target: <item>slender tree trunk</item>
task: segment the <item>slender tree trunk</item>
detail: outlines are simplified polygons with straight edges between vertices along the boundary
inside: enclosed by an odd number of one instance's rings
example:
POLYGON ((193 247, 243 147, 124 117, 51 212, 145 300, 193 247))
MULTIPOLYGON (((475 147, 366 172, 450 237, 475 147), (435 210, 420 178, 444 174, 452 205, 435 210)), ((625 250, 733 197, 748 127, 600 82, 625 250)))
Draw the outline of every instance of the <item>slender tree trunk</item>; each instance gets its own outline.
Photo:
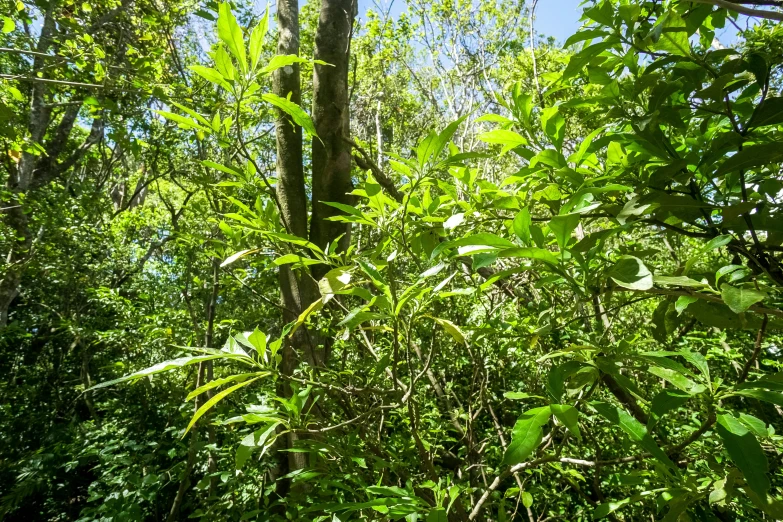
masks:
MULTIPOLYGON (((198 443, 198 425, 192 428, 185 469, 184 469, 178 490, 167 518, 167 522, 172 522, 178 519, 181 506, 184 502, 185 496, 190 487, 192 473, 196 463, 198 443)), ((212 263, 212 287, 209 300, 206 305, 206 314, 207 326, 204 337, 205 347, 212 347, 214 340, 214 326, 220 281, 220 260, 216 258, 212 263)), ((207 361, 199 364, 196 378, 195 389, 199 387, 213 379, 213 370, 212 361, 207 361)), ((212 395, 211 390, 195 398, 194 411, 198 410, 212 395)), ((215 427, 208 423, 207 428, 208 444, 216 444, 215 427)), ((215 473, 217 469, 217 464, 214 456, 210 450, 208 461, 208 473, 215 473)), ((209 492, 210 496, 214 493, 217 483, 217 477, 211 477, 209 492)), ((193 325, 198 331, 198 324, 193 325)))
MULTIPOLYGON (((214 343, 214 322, 216 314, 216 310, 220 287, 220 259, 214 258, 212 262, 212 290, 207 312, 208 323, 205 335, 205 347, 212 348, 214 343)), ((217 472, 217 462, 214 453, 210 450, 208 456, 208 469, 209 473, 213 474, 217 472)), ((214 426, 208 422, 207 427, 208 444, 215 445, 217 441, 214 426)), ((206 361, 206 383, 214 379, 213 370, 213 361, 206 361)), ((217 476, 212 476, 210 479, 209 496, 213 495, 217 486, 217 476)), ((205 393, 207 400, 211 399, 214 392, 210 390, 205 393)))
MULTIPOLYGON (((277 194, 280 206, 282 224, 289 233, 302 238, 308 238, 307 206, 308 202, 305 187, 303 159, 303 139, 302 128, 294 123, 286 113, 278 109, 276 116, 276 140, 277 194)), ((279 280, 284 324, 294 321, 303 310, 319 297, 319 290, 308 273, 295 273, 288 264, 279 268, 279 280)), ((299 54, 299 15, 298 0, 280 0, 277 5, 278 17, 278 54, 299 54)), ((290 97, 292 103, 301 104, 300 70, 298 63, 275 71, 273 78, 273 89, 275 94, 284 98, 290 97)), ((281 373, 290 376, 299 361, 294 345, 308 353, 311 362, 315 349, 305 328, 300 328, 293 339, 287 339, 283 347, 281 373)), ((274 478, 287 475, 290 471, 303 468, 306 464, 306 454, 290 452, 279 452, 280 458, 274 478)), ((280 380, 277 393, 288 398, 292 392, 286 381, 280 380)), ((289 433, 284 439, 287 449, 293 448, 297 435, 289 433)), ((289 485, 287 481, 280 481, 278 491, 281 496, 287 495, 289 485)))
MULTIPOLYGON (((194 426, 191 433, 186 463, 178 489, 178 490, 167 517, 166 522, 173 522, 178 520, 180 508, 184 502, 185 496, 191 484, 191 475, 196 462, 198 443, 198 434, 197 426, 194 426)), ((205 368, 204 363, 199 363, 196 379, 195 388, 199 387, 203 384, 203 380, 205 373, 205 368)), ((201 406, 201 399, 197 396, 194 407, 196 412, 201 406)))
MULTIPOLYGON (((7 325, 9 308, 18 295, 21 282, 22 270, 32 244, 32 239, 29 226, 29 218, 21 204, 20 195, 25 193, 31 186, 37 156, 27 152, 23 152, 18 165, 10 170, 7 185, 8 198, 0 199, 0 206, 10 208, 4 213, 3 222, 17 239, 5 257, 5 264, 0 271, 0 329, 7 325)), ((30 118, 28 124, 29 139, 31 143, 42 143, 51 118, 51 107, 47 106, 45 98, 46 83, 33 81, 31 92, 30 118)), ((51 6, 46 12, 36 48, 37 55, 33 61, 33 76, 45 66, 43 55, 47 54, 53 42, 56 28, 51 6)))
MULTIPOLYGON (((353 189, 351 178, 351 147, 343 138, 349 136, 349 100, 348 79, 351 35, 354 17, 357 11, 357 0, 322 0, 319 20, 315 40, 315 59, 323 61, 330 65, 315 65, 313 83, 313 120, 319 139, 314 139, 312 147, 313 197, 310 241, 323 248, 340 237, 338 251, 347 249, 350 242, 350 228, 344 223, 326 221, 329 217, 342 214, 338 209, 323 204, 323 202, 336 202, 353 205, 354 197, 349 194, 353 189)), ((317 280, 324 274, 325 268, 319 265, 312 271, 317 280)))
MULTIPOLYGON (((277 109, 275 122, 277 153, 276 161, 278 178, 277 190, 281 208, 281 221, 289 233, 307 239, 307 196, 305 190, 303 159, 303 145, 302 128, 294 123, 282 110, 277 109)), ((298 0, 280 0, 277 5, 278 15, 278 40, 277 53, 283 55, 299 55, 299 17, 298 0)), ((290 100, 297 105, 301 105, 300 69, 298 63, 276 70, 273 76, 273 90, 276 95, 285 98, 290 95, 290 100)))

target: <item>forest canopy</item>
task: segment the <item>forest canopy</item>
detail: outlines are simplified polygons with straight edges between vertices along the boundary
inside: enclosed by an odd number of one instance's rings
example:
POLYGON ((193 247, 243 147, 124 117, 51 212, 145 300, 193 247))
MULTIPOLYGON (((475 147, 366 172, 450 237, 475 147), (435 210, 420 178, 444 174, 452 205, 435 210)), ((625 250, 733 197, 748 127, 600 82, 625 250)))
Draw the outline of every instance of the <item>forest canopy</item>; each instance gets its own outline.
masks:
POLYGON ((558 0, 308 0, 280 0, 269 6, 251 0, 0 0, 0 438, 0 519, 38 521, 281 520, 426 522, 590 520, 736 521, 783 520, 783 2, 776 0, 584 0, 578 30, 562 42, 536 29, 537 10, 558 0))

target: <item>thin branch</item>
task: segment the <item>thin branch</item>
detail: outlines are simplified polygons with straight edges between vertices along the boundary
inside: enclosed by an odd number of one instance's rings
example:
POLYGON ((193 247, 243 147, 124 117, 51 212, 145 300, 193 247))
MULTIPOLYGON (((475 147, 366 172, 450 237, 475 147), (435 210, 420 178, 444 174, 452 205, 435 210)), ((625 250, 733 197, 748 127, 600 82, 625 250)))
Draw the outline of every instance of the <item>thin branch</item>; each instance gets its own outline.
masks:
POLYGON ((712 5, 749 16, 779 21, 783 21, 783 13, 772 11, 751 8, 732 2, 725 0, 689 0, 693 3, 712 5))
POLYGON ((395 200, 399 203, 402 203, 404 197, 391 180, 372 159, 371 155, 353 140, 349 137, 343 135, 343 140, 357 150, 361 156, 353 156, 360 168, 371 170, 376 180, 387 193, 395 200))
MULTIPOLYGON (((704 300, 720 304, 725 304, 723 300, 719 296, 696 292, 691 292, 679 290, 667 290, 654 288, 647 290, 627 290, 623 288, 616 288, 612 291, 633 291, 635 292, 678 297, 681 296, 694 297, 698 299, 704 300)), ((766 314, 779 317, 783 317, 783 310, 774 309, 758 306, 752 306, 746 310, 759 314, 766 314)))
POLYGON ((763 339, 768 323, 768 315, 765 314, 758 332, 754 347, 754 350, 751 356, 747 361, 744 366, 738 379, 738 383, 742 383, 746 380, 751 367, 757 359, 760 352, 763 339))

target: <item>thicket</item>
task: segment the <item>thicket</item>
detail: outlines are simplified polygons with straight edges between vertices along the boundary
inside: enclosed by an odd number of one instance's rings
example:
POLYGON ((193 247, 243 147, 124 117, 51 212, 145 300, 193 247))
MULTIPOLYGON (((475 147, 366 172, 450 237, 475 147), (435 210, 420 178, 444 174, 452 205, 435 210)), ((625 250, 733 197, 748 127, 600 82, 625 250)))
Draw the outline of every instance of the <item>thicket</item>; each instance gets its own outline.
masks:
POLYGON ((112 0, 95 4, 60 0, 3 1, 0 110, 0 252, 0 517, 9 520, 493 520, 783 520, 783 382, 781 345, 783 322, 783 13, 778 2, 597 0, 583 2, 583 27, 562 44, 535 32, 536 0, 409 0, 399 15, 388 2, 361 13, 353 0, 280 1, 269 10, 248 2, 112 0), (734 30, 733 43, 715 37, 734 30))

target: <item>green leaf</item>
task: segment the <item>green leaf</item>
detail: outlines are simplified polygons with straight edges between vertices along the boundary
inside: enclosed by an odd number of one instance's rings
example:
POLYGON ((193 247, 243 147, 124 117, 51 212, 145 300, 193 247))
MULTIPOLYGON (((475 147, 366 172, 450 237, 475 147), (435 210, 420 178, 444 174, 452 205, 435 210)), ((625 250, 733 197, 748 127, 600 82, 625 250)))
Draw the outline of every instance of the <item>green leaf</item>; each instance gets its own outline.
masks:
MULTIPOLYGON (((269 62, 269 63, 260 70, 260 73, 265 74, 270 74, 279 69, 290 65, 302 63, 309 63, 311 60, 294 55, 275 55, 269 62)), ((319 60, 318 63, 322 63, 319 60)))
POLYGON ((455 121, 450 123, 445 129, 438 134, 436 138, 432 140, 428 154, 428 158, 437 159, 437 158, 451 139, 459 126, 467 117, 466 114, 455 121))
POLYGON ((661 276, 655 275, 653 280, 656 285, 663 286, 699 287, 705 287, 710 286, 705 283, 700 282, 686 276, 661 276))
POLYGON ((674 464, 669 458, 658 446, 648 432, 644 425, 622 409, 605 402, 594 401, 589 404, 600 414, 608 420, 622 429, 634 441, 660 461, 670 467, 675 468, 674 464))
POLYGON ((449 335, 460 344, 466 344, 466 339, 463 333, 457 325, 450 321, 446 319, 435 317, 429 316, 425 316, 428 317, 444 328, 449 335))
POLYGON ((650 290, 653 286, 653 277, 651 273, 640 259, 632 256, 622 256, 609 271, 609 277, 618 285, 622 287, 634 290, 650 290))
POLYGON ((695 395, 706 391, 706 387, 700 384, 694 382, 675 370, 655 366, 651 366, 647 370, 651 373, 665 380, 679 389, 690 394, 695 395))
POLYGON ((673 10, 668 10, 664 16, 664 20, 661 24, 661 31, 660 38, 657 43, 652 46, 652 49, 658 51, 666 51, 676 55, 684 56, 688 56, 691 50, 688 31, 685 22, 679 14, 673 10))
POLYGON ((184 116, 169 112, 158 110, 153 111, 160 115, 169 120, 173 121, 177 123, 182 127, 186 129, 197 129, 206 132, 211 132, 211 130, 200 125, 196 122, 184 116))
POLYGON ((335 294, 343 289, 351 282, 352 276, 351 272, 347 269, 343 267, 333 269, 326 273, 324 277, 319 281, 318 285, 323 299, 326 301, 330 300, 335 294))
POLYGON ((513 228, 514 232, 525 245, 529 245, 531 238, 530 234, 531 218, 529 210, 525 207, 519 211, 513 221, 513 228))
POLYGON ((240 445, 250 447, 261 447, 265 446, 267 441, 271 435, 282 422, 274 422, 267 426, 262 428, 261 428, 246 436, 240 441, 240 445))
POLYGON ((611 26, 613 23, 614 15, 611 3, 607 1, 603 1, 593 7, 584 10, 584 15, 602 25, 611 26))
POLYGON ((528 492, 524 490, 521 494, 522 503, 525 508, 530 508, 533 504, 533 499, 532 495, 528 492))
MULTIPOLYGON (((173 105, 189 115, 207 127, 211 129, 211 124, 205 117, 193 110, 188 107, 178 103, 171 101, 172 105, 173 105)), ((96 104, 97 106, 97 99, 96 104)))
POLYGON ((536 395, 532 395, 525 392, 504 392, 504 398, 512 400, 522 400, 531 398, 540 399, 544 399, 544 397, 536 395))
MULTIPOLYGON (((190 430, 196 422, 216 404, 225 397, 237 390, 251 383, 260 378, 260 376, 237 384, 216 394, 197 410, 191 420, 182 436, 183 438, 190 430)), ((266 374, 269 375, 268 371, 266 374)))
POLYGON ((559 112, 558 107, 548 107, 542 111, 541 118, 542 127, 546 135, 559 151, 562 147, 565 134, 565 120, 559 112))
POLYGON ((502 129, 496 129, 478 135, 477 138, 486 143, 503 145, 501 155, 517 147, 527 145, 528 141, 524 137, 513 131, 502 129))
POLYGON ((563 45, 564 49, 569 47, 574 44, 587 40, 608 36, 609 33, 601 29, 589 29, 585 30, 582 30, 572 35, 567 39, 563 45))
POLYGON ((783 97, 772 97, 764 99, 764 102, 755 109, 750 121, 749 127, 761 127, 771 125, 777 125, 783 123, 783 97))
POLYGON ((703 379, 708 383, 710 382, 710 373, 708 364, 706 358, 701 353, 685 350, 683 350, 678 352, 683 358, 699 370, 703 379))
POLYGON ((770 484, 767 474, 768 468, 767 459, 757 439, 739 420, 730 415, 723 414, 717 416, 716 430, 723 441, 730 458, 742 472, 749 487, 763 499, 769 490, 770 484))
POLYGON ((256 26, 252 31, 249 44, 250 66, 252 70, 256 70, 263 47, 263 41, 265 36, 268 31, 269 11, 268 5, 264 15, 256 26))
POLYGON ((375 286, 380 289, 388 289, 388 285, 378 270, 373 264, 366 262, 362 260, 357 260, 357 262, 364 273, 368 275, 375 286))
POLYGON ((309 266, 317 264, 323 264, 323 261, 303 257, 295 254, 286 254, 278 258, 273 261, 274 264, 279 266, 289 264, 295 264, 303 266, 309 266))
POLYGON ((5 34, 11 33, 15 28, 16 27, 15 23, 13 19, 7 16, 3 16, 3 21, 2 32, 5 34))
POLYGON ((188 401, 207 391, 231 382, 240 381, 244 381, 254 376, 261 377, 270 375, 270 372, 253 372, 255 373, 238 374, 223 378, 215 379, 189 393, 185 400, 188 401))
POLYGON ((578 214, 557 215, 549 221, 549 227, 555 236, 558 245, 562 252, 564 251, 571 237, 574 230, 578 225, 580 220, 580 215, 578 214))
POLYGON ((780 162, 783 158, 783 143, 779 142, 749 146, 738 152, 724 161, 722 165, 717 169, 716 175, 720 175, 739 170, 745 170, 772 165, 780 162))
POLYGON ((572 406, 568 405, 552 404, 550 407, 551 411, 555 416, 577 439, 581 440, 581 435, 578 424, 578 420, 579 412, 572 406))
POLYGON ((579 361, 571 360, 559 365, 552 367, 548 373, 546 387, 549 394, 556 401, 560 401, 565 391, 565 383, 571 376, 583 368, 585 364, 579 361))
POLYGON ((517 247, 502 250, 498 253, 498 257, 525 258, 539 260, 552 265, 557 265, 558 261, 554 254, 548 250, 534 247, 517 247))
POLYGON ((276 437, 277 428, 283 423, 279 421, 276 421, 263 428, 256 430, 242 439, 240 445, 237 449, 236 460, 236 469, 241 469, 251 454, 254 448, 262 447, 262 456, 271 445, 271 442, 267 442, 274 433, 273 442, 276 437))
POLYGON ((290 116, 295 123, 300 126, 310 135, 317 138, 316 130, 309 115, 296 104, 286 99, 271 93, 262 93, 262 99, 274 105, 290 116))
POLYGON ((517 246, 507 239, 488 233, 479 233, 449 242, 454 246, 464 246, 475 245, 490 246, 500 248, 509 248, 517 246))
POLYGON ((315 244, 305 239, 290 234, 269 232, 262 232, 267 236, 273 239, 307 248, 315 252, 324 255, 323 251, 315 244))
POLYGON ((692 394, 670 389, 664 389, 655 396, 652 400, 650 410, 653 417, 650 422, 656 422, 668 412, 678 408, 687 402, 692 396, 692 394))
POLYGON ((734 390, 732 394, 760 400, 783 407, 783 394, 777 392, 758 389, 742 389, 738 390, 734 390))
POLYGON ((232 54, 236 59, 242 72, 246 73, 248 69, 243 33, 236 19, 231 11, 230 4, 226 2, 219 5, 217 25, 218 36, 224 43, 232 54))
POLYGON ((614 502, 607 502, 600 504, 594 509, 593 514, 593 518, 597 520, 598 519, 604 518, 615 511, 621 508, 630 503, 631 499, 627 498, 622 500, 614 502))
POLYGON ((364 217, 363 213, 358 209, 350 205, 334 202, 330 202, 322 201, 321 203, 328 206, 341 210, 347 214, 359 217, 364 217))
POLYGON ((678 315, 685 311, 689 305, 699 300, 697 297, 689 296, 679 296, 675 304, 675 310, 677 311, 678 315))
POLYGON ((769 435, 766 424, 762 421, 756 417, 744 413, 740 413, 739 418, 740 422, 747 428, 756 436, 761 437, 766 437, 769 435))
POLYGON ((248 250, 243 250, 235 253, 230 256, 223 261, 220 266, 221 268, 229 265, 233 263, 239 259, 248 255, 258 252, 261 249, 246 249, 248 250))
POLYGON ((231 86, 226 80, 222 74, 215 69, 199 65, 190 65, 188 68, 200 76, 211 82, 221 86, 229 92, 233 92, 233 88, 231 86))
POLYGON ((204 166, 215 169, 220 171, 240 178, 244 178, 243 173, 233 168, 208 160, 202 160, 201 162, 204 166))
POLYGON ((551 413, 549 405, 532 409, 524 413, 517 421, 512 431, 512 439, 504 455, 503 461, 503 465, 514 465, 525 461, 541 443, 543 436, 542 427, 549 421, 551 413))
POLYGON ((112 380, 99 383, 88 390, 95 390, 123 382, 134 380, 145 377, 199 363, 206 361, 224 358, 240 358, 231 354, 222 353, 218 354, 214 354, 184 357, 159 363, 140 371, 112 380))
POLYGON ((267 336, 256 327, 253 332, 246 336, 247 339, 256 350, 260 357, 266 352, 267 336))
POLYGON ((767 293, 754 288, 742 287, 736 287, 725 283, 721 285, 721 294, 724 301, 731 310, 736 313, 742 313, 746 311, 752 306, 767 297, 767 293))

